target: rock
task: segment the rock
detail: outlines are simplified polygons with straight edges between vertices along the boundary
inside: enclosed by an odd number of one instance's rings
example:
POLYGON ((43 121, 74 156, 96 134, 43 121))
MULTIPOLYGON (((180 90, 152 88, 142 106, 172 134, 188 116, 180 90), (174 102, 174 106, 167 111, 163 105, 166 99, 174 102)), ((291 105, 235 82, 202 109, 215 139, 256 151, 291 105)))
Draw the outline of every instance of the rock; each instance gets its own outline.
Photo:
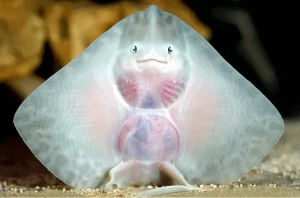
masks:
POLYGON ((1 1, 0 4, 0 75, 0 81, 3 81, 12 77, 26 76, 34 71, 39 65, 41 61, 45 42, 47 37, 46 28, 45 24, 41 16, 38 15, 36 11, 38 6, 37 1, 31 0, 29 2, 13 0, 11 1, 1 1))

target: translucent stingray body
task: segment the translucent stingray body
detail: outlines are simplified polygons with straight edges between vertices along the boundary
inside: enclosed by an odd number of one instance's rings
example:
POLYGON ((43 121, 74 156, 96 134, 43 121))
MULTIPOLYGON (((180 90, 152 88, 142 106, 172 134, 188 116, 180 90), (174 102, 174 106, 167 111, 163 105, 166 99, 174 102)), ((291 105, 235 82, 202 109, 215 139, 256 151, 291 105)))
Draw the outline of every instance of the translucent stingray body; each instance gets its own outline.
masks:
POLYGON ((119 188, 132 185, 162 184, 162 172, 166 174, 175 186, 170 186, 142 194, 147 196, 168 192, 199 189, 190 184, 203 183, 225 184, 239 179, 260 162, 276 143, 283 133, 284 123, 278 111, 263 94, 233 68, 214 50, 212 46, 188 25, 173 15, 162 11, 155 6, 150 6, 146 11, 136 13, 122 20, 98 38, 82 53, 41 85, 21 104, 14 117, 14 123, 24 141, 39 160, 55 175, 67 184, 77 188, 119 188))

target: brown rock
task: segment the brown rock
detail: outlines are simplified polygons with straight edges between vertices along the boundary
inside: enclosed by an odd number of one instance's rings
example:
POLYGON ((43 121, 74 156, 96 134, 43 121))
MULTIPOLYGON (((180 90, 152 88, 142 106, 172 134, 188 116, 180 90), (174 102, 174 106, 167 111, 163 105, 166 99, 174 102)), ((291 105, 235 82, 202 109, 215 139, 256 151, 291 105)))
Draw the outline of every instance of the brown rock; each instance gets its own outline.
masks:
POLYGON ((0 76, 0 81, 3 81, 12 77, 25 76, 33 72, 40 64, 42 56, 44 44, 46 40, 46 30, 44 22, 40 16, 35 12, 39 6, 38 1, 31 0, 27 1, 13 0, 11 1, 0 1, 0 76))
POLYGON ((111 27, 121 19, 121 8, 119 3, 109 4, 97 4, 89 2, 76 2, 67 1, 63 2, 55 2, 45 10, 45 16, 49 32, 50 44, 58 60, 62 66, 66 65, 69 61, 73 59, 100 35, 111 27))

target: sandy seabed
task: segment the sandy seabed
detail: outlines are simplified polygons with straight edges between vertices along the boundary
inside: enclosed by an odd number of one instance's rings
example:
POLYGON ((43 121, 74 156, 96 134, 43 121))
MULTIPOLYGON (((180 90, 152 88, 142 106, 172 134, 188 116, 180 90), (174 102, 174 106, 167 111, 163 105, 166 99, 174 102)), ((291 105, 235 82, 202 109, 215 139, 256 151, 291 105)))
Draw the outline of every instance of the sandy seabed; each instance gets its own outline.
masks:
MULTIPOLYGON (((159 197, 225 197, 223 196, 234 197, 300 197, 300 119, 285 121, 286 125, 285 133, 278 143, 262 162, 239 181, 229 185, 199 185, 199 187, 206 191, 202 192, 197 191, 176 193, 162 195, 159 197)), ((44 167, 35 158, 26 146, 20 146, 22 143, 20 138, 7 139, 1 146, 0 153, 0 196, 3 197, 46 197, 82 197, 84 196, 91 197, 95 196, 100 197, 135 197, 137 192, 144 191, 155 187, 150 186, 137 188, 130 187, 123 189, 118 189, 110 191, 97 190, 85 190, 85 191, 73 189, 63 183, 56 178, 44 167)))

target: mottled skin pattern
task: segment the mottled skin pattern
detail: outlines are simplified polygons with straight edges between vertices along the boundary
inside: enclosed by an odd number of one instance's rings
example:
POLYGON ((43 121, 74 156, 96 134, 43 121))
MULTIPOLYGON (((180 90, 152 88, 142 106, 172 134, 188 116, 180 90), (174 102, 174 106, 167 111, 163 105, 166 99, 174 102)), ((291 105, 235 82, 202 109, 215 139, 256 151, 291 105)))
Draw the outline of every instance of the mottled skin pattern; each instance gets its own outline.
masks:
POLYGON ((188 25, 176 17, 159 9, 155 6, 150 6, 146 11, 136 13, 122 20, 98 38, 81 54, 42 84, 21 105, 14 116, 14 123, 24 141, 39 160, 55 175, 66 183, 76 188, 119 188, 130 185, 164 184, 162 180, 162 171, 175 186, 167 186, 142 194, 148 196, 177 191, 198 189, 190 184, 203 183, 225 184, 239 179, 260 162, 276 143, 284 131, 284 123, 276 108, 248 81, 234 69, 216 52, 212 46, 188 25))

